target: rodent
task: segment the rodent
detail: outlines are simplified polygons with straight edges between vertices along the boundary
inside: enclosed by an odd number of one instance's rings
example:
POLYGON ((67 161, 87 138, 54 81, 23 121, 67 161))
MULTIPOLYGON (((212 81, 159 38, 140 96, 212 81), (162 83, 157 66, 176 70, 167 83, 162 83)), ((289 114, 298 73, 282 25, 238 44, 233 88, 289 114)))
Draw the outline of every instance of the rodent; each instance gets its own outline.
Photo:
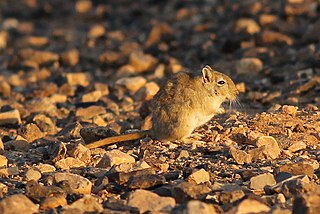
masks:
POLYGON ((185 72, 180 72, 174 75, 164 85, 154 97, 152 101, 152 128, 145 131, 106 138, 86 145, 89 148, 96 148, 101 146, 123 141, 135 140, 143 138, 148 135, 153 139, 163 141, 183 140, 189 136, 198 127, 209 121, 214 115, 223 113, 224 109, 220 106, 224 102, 236 99, 238 92, 234 83, 231 78, 224 74, 214 70, 207 65, 201 69, 201 74, 196 74, 185 72))

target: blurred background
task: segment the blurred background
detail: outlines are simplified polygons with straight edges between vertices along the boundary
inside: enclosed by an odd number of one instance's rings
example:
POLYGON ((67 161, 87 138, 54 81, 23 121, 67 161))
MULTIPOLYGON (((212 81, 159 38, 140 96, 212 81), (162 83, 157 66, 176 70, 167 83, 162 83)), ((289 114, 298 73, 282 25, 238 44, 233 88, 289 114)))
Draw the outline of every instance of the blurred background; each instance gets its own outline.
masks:
POLYGON ((102 0, 0 0, 0 102, 1 106, 10 105, 24 112, 24 105, 36 98, 49 98, 61 109, 71 109, 69 105, 88 106, 92 103, 100 102, 105 107, 115 112, 120 111, 129 112, 135 110, 147 116, 148 112, 141 103, 148 102, 157 91, 162 80, 166 77, 181 70, 198 71, 207 63, 217 70, 232 76, 241 93, 240 98, 246 112, 265 111, 275 104, 291 104, 301 106, 311 105, 316 108, 320 103, 320 1, 312 0, 263 0, 259 1, 247 0, 187 0, 183 1, 171 0, 143 0, 139 1, 121 0, 106 1, 102 0))

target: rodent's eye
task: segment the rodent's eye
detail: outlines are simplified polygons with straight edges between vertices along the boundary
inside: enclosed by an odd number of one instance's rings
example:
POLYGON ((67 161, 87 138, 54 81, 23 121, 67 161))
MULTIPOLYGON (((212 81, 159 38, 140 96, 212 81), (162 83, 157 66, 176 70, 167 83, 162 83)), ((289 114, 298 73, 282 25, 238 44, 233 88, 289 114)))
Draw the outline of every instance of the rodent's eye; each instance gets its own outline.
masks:
POLYGON ((221 80, 217 82, 219 83, 217 84, 221 85, 225 84, 225 81, 223 80, 221 80))

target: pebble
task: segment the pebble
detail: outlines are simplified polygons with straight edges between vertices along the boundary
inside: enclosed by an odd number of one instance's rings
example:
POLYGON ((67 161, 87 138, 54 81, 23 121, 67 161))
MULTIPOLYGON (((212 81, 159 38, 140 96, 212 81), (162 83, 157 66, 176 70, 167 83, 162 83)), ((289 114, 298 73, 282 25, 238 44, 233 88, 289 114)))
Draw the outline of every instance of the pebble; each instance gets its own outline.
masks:
POLYGON ((264 147, 263 153, 265 154, 267 158, 274 159, 278 158, 278 155, 279 157, 281 151, 277 142, 273 137, 269 136, 263 136, 258 138, 256 143, 257 147, 264 147))
POLYGON ((66 76, 67 81, 71 86, 75 86, 79 85, 85 87, 89 85, 89 79, 88 74, 79 72, 77 73, 67 73, 66 76))
POLYGON ((20 135, 24 138, 30 143, 44 136, 44 133, 42 132, 41 131, 37 125, 33 123, 29 123, 24 126, 21 127, 19 131, 20 135))
POLYGON ((172 195, 176 200, 177 203, 183 203, 192 199, 200 200, 204 200, 205 199, 207 195, 211 190, 207 185, 203 184, 198 184, 187 182, 181 182, 181 183, 173 187, 171 191, 172 191, 172 195))
POLYGON ((82 96, 81 101, 84 102, 97 102, 102 96, 102 95, 101 91, 92 91, 94 92, 87 93, 82 96))
POLYGON ((31 113, 46 113, 53 116, 57 116, 57 111, 58 111, 55 103, 52 102, 50 98, 41 98, 37 99, 33 99, 29 102, 26 105, 26 109, 31 113))
POLYGON ((47 115, 41 114, 37 114, 33 119, 33 121, 39 128, 42 132, 47 132, 49 134, 55 134, 57 130, 57 129, 54 123, 51 119, 52 118, 45 116, 47 115))
POLYGON ((242 18, 237 20, 234 27, 234 31, 237 33, 244 31, 252 35, 261 31, 260 26, 252 19, 246 18, 242 18))
POLYGON ((265 204, 264 203, 252 198, 248 198, 243 200, 235 207, 228 211, 228 213, 239 214, 246 214, 253 213, 254 210, 254 213, 268 213, 271 209, 270 207, 265 204))
POLYGON ((3 198, 4 198, 4 197, 8 192, 8 186, 2 183, 0 183, 0 197, 3 198))
POLYGON ((189 152, 186 150, 181 150, 178 157, 176 158, 179 160, 185 158, 189 158, 189 152))
POLYGON ((42 173, 45 173, 52 172, 56 171, 56 168, 53 166, 49 164, 40 163, 38 166, 34 166, 42 173))
POLYGON ((166 181, 165 177, 161 175, 153 174, 145 174, 141 175, 133 176, 129 179, 128 183, 128 187, 131 189, 147 189, 164 184, 166 181))
POLYGON ((261 14, 259 17, 259 22, 262 26, 271 24, 275 22, 276 22, 277 18, 277 16, 270 14, 261 14))
POLYGON ((197 184, 205 183, 210 181, 210 175, 206 170, 202 169, 199 170, 193 173, 188 177, 188 181, 195 182, 197 184))
POLYGON ((231 155, 236 162, 238 164, 242 164, 240 165, 247 163, 251 163, 252 159, 252 156, 244 151, 237 149, 233 147, 230 147, 230 151, 231 155))
POLYGON ((34 204, 31 200, 24 195, 22 194, 14 194, 16 195, 12 195, 0 201, 0 213, 5 214, 12 214, 16 213, 31 214, 38 213, 38 206, 34 204))
POLYGON ((310 177, 311 178, 313 177, 314 171, 313 167, 309 164, 306 164, 298 162, 299 163, 289 163, 285 165, 281 166, 278 167, 274 169, 274 173, 277 174, 281 172, 287 172, 293 175, 306 175, 310 177))
POLYGON ((106 114, 106 109, 102 106, 92 105, 94 106, 92 106, 85 108, 78 108, 76 111, 76 116, 79 118, 86 119, 90 119, 94 117, 94 116, 106 114))
POLYGON ((68 213, 69 209, 71 213, 77 212, 78 213, 101 213, 103 210, 102 204, 100 204, 96 198, 90 195, 84 195, 83 197, 73 202, 72 204, 64 206, 63 208, 64 212, 67 211, 68 213))
POLYGON ((232 203, 244 197, 245 195, 244 191, 240 189, 227 189, 227 187, 225 191, 224 189, 220 194, 219 199, 219 201, 224 204, 232 203))
POLYGON ((250 179, 250 188, 253 189, 257 190, 262 189, 267 185, 272 185, 276 184, 276 182, 274 176, 270 173, 266 173, 262 174, 255 176, 250 179))
POLYGON ((27 140, 22 138, 22 137, 17 138, 20 140, 14 140, 8 141, 6 142, 6 146, 7 146, 11 149, 9 150, 20 151, 27 151, 31 148, 31 144, 30 143, 29 144, 27 140))
POLYGON ((96 167, 104 168, 111 167, 114 165, 117 165, 125 163, 135 163, 135 159, 130 155, 123 152, 115 149, 116 150, 112 150, 105 153, 103 157, 97 165, 96 167))
POLYGON ((6 48, 8 39, 9 37, 9 35, 7 31, 0 31, 0 49, 2 49, 6 48))
POLYGON ((94 38, 102 37, 106 32, 106 30, 104 26, 99 24, 92 26, 89 31, 88 33, 88 37, 91 38, 95 39, 94 38))
POLYGON ((160 89, 160 88, 157 83, 153 82, 149 82, 145 84, 140 90, 138 94, 139 100, 142 100, 147 101, 152 99, 157 93, 160 89))
POLYGON ((295 152, 306 149, 307 147, 306 143, 302 141, 296 141, 298 142, 294 142, 289 146, 288 150, 291 152, 295 152))
POLYGON ((72 192, 72 193, 83 194, 91 194, 92 184, 88 179, 76 174, 71 173, 67 173, 59 172, 57 174, 56 172, 53 176, 55 183, 59 183, 63 181, 67 181, 72 192))
POLYGON ((19 111, 16 109, 13 110, 5 112, 1 112, 0 115, 0 125, 15 124, 21 124, 21 119, 19 111))
POLYGON ((41 201, 40 206, 40 210, 44 210, 53 209, 58 207, 62 207, 66 205, 67 205, 67 200, 65 194, 54 194, 52 195, 47 197, 43 200, 41 201))
POLYGON ((158 211, 166 212, 170 212, 173 207, 175 207, 176 203, 174 199, 171 197, 161 197, 154 193, 146 190, 136 190, 130 194, 127 201, 127 205, 138 208, 140 213, 144 213, 148 211, 151 212, 160 212, 158 211))
POLYGON ((17 167, 9 167, 7 168, 0 168, 0 177, 7 177, 15 175, 18 175, 19 173, 19 168, 17 167))
POLYGON ((21 51, 20 49, 19 55, 22 59, 24 61, 23 63, 27 65, 35 65, 37 69, 38 67, 38 66, 42 65, 47 64, 54 61, 58 61, 59 57, 59 55, 55 53, 48 51, 43 51, 31 49, 22 49, 21 51))
POLYGON ((71 168, 75 168, 84 167, 87 165, 82 161, 72 157, 68 157, 63 159, 62 159, 56 162, 55 163, 55 167, 59 169, 66 170, 70 169, 71 168))
POLYGON ((152 56, 153 55, 143 53, 142 51, 135 51, 131 53, 129 57, 129 64, 134 67, 135 71, 139 73, 147 71, 153 67, 157 63, 157 59, 152 56))
POLYGON ((76 8, 77 13, 84 14, 89 12, 92 7, 92 2, 89 0, 80 0, 78 1, 77 1, 75 5, 75 10, 76 8))
POLYGON ((283 107, 282 105, 282 112, 285 114, 292 115, 290 116, 295 116, 297 112, 298 108, 299 107, 293 106, 284 105, 283 107))
POLYGON ((185 209, 183 213, 194 214, 217 214, 221 212, 216 211, 215 207, 211 204, 209 204, 196 200, 192 200, 188 202, 185 209))
POLYGON ((81 144, 78 144, 69 151, 68 152, 70 156, 79 160, 85 163, 88 163, 90 161, 91 157, 91 152, 88 148, 81 144))
POLYGON ((254 74, 260 72, 263 68, 263 63, 260 59, 256 58, 244 58, 240 60, 239 60, 236 65, 236 70, 238 74, 254 74))
POLYGON ((42 175, 39 169, 35 168, 31 168, 27 170, 25 174, 25 178, 27 182, 28 181, 33 180, 37 182, 42 176, 42 175))
POLYGON ((264 30, 260 35, 260 36, 262 43, 266 45, 271 44, 284 43, 288 45, 292 45, 294 43, 293 39, 286 35, 278 32, 268 30, 264 30))
POLYGON ((11 92, 11 88, 10 84, 6 81, 2 80, 1 82, 0 80, 0 94, 2 94, 2 96, 6 97, 10 96, 11 92))
POLYGON ((78 50, 76 49, 73 49, 69 50, 61 54, 61 59, 62 63, 66 65, 75 66, 77 63, 78 65, 79 59, 79 55, 80 55, 78 50))
POLYGON ((0 168, 7 167, 8 163, 8 160, 5 156, 1 155, 0 156, 0 168))
POLYGON ((136 76, 138 77, 128 77, 122 78, 116 81, 116 84, 124 86, 129 90, 131 94, 134 94, 145 85, 147 81, 144 77, 140 76, 136 76))

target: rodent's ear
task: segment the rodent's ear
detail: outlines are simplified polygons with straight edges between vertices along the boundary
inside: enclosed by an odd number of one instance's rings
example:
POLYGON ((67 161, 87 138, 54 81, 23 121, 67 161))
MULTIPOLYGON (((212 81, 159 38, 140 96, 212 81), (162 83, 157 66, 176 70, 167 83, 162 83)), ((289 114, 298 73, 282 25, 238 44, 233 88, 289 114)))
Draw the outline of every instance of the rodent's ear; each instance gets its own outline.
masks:
POLYGON ((205 65, 207 66, 203 67, 202 72, 203 78, 203 82, 205 83, 209 82, 213 82, 213 78, 212 69, 209 65, 205 65))

